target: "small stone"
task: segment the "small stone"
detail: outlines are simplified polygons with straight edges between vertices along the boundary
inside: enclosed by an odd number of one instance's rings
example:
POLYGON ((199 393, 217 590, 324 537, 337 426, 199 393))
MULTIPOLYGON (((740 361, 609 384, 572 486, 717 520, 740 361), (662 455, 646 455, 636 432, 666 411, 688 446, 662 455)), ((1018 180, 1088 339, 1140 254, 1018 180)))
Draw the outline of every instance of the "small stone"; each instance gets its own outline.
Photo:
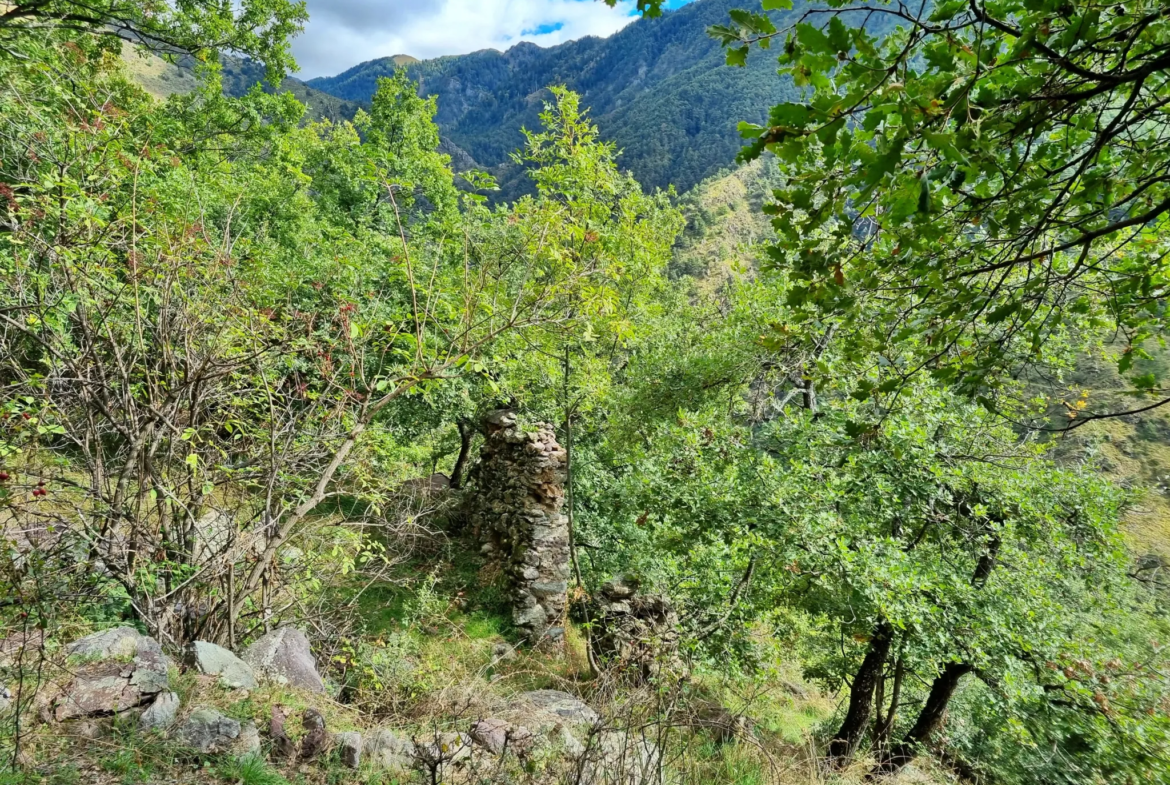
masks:
POLYGON ((213 643, 197 641, 191 647, 189 654, 192 664, 202 673, 208 675, 218 675, 220 684, 231 689, 255 690, 259 686, 251 667, 230 651, 213 643))
POLYGON ((493 658, 498 661, 510 660, 516 658, 516 649, 507 643, 498 643, 493 648, 493 658))
POLYGON ((228 718, 211 708, 201 708, 195 710, 179 728, 178 737, 184 744, 201 752, 219 752, 228 750, 233 746, 233 742, 240 736, 241 726, 238 721, 228 718))
POLYGON ((74 668, 74 679, 65 689, 53 709, 53 717, 59 721, 81 717, 117 713, 140 706, 167 688, 169 662, 156 641, 127 626, 96 633, 78 640, 66 648, 67 655, 83 661, 74 668))
POLYGON ((338 749, 340 759, 343 765, 351 769, 359 769, 361 762, 363 743, 362 735, 357 732, 343 732, 333 735, 333 744, 338 749))
POLYGON ((175 692, 163 692, 158 695, 150 706, 144 711, 139 720, 139 726, 142 730, 165 729, 169 727, 174 723, 180 708, 180 698, 175 692))
POLYGON ((539 598, 546 598, 564 594, 567 590, 567 583, 563 581, 553 581, 551 582, 535 582, 531 584, 529 588, 533 595, 539 598))

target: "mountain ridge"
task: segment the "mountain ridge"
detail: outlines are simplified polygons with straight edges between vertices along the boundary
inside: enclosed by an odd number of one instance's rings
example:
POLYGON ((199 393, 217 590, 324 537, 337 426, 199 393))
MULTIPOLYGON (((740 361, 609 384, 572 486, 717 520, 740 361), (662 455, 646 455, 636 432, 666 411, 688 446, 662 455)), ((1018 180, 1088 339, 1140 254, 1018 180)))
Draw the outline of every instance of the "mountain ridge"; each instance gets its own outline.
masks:
MULTIPOLYGON (((788 78, 777 77, 772 56, 751 57, 746 68, 725 67, 723 49, 705 32, 710 25, 727 22, 730 10, 742 5, 742 0, 699 0, 655 19, 639 19, 607 38, 589 36, 546 48, 524 41, 502 52, 492 49, 407 64, 408 73, 420 83, 420 94, 438 97, 437 124, 448 143, 498 176, 506 199, 525 192, 529 186, 523 172, 510 163, 510 154, 524 143, 522 128, 537 128, 548 86, 562 84, 578 92, 603 136, 624 151, 622 162, 646 188, 675 186, 683 192, 732 163, 742 144, 735 126, 741 121, 762 122, 770 106, 793 97, 797 91, 788 78)), ((368 103, 379 79, 400 67, 394 58, 381 58, 357 65, 335 76, 306 80, 309 87, 352 102, 368 103)), ((793 11, 771 13, 777 21, 802 11, 800 2, 793 11)))

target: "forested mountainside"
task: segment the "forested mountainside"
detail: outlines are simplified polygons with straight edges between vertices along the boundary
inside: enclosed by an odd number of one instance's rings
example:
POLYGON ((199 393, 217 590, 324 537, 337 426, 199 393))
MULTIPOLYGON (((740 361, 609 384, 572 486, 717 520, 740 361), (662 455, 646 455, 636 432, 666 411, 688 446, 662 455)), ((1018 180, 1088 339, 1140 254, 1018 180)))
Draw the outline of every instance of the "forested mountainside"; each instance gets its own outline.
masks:
MULTIPOLYGON (((638 20, 610 38, 587 38, 544 49, 526 42, 503 52, 492 50, 410 64, 407 72, 419 81, 421 94, 438 96, 437 120, 442 136, 499 177, 505 196, 514 196, 527 188, 527 177, 509 166, 511 153, 524 144, 521 128, 536 129, 547 86, 561 84, 578 92, 604 137, 623 150, 621 161, 645 187, 687 189, 732 163, 742 143, 735 129, 739 121, 762 122, 769 106, 796 95, 790 80, 777 78, 774 58, 758 57, 742 69, 725 66, 722 47, 705 33, 709 26, 726 23, 729 11, 743 4, 737 0, 700 0, 659 18, 638 20)), ((368 102, 379 78, 389 75, 400 65, 391 57, 360 64, 337 76, 308 80, 311 87, 351 101, 368 102)))

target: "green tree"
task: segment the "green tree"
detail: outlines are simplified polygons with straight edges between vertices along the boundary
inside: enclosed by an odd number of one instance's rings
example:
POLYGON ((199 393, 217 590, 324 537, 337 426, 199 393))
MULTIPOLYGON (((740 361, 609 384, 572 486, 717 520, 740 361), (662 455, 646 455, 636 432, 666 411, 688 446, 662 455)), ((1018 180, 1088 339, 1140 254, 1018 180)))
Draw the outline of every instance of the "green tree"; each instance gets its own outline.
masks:
POLYGON ((188 53, 210 60, 219 51, 233 51, 254 57, 267 64, 270 80, 277 84, 285 72, 295 67, 288 40, 300 31, 308 17, 303 0, 244 0, 238 3, 224 3, 213 0, 183 0, 177 3, 159 0, 15 0, 0 8, 0 46, 5 46, 7 54, 19 56, 18 48, 20 40, 44 31, 54 31, 106 38, 116 42, 121 39, 137 43, 159 53, 188 53))
MULTIPOLYGON (((765 15, 740 12, 713 32, 729 46, 729 62, 742 63, 750 46, 781 42, 781 74, 806 92, 801 100, 774 106, 767 125, 743 127, 747 159, 772 150, 786 180, 770 208, 781 239, 775 257, 800 283, 792 296, 856 316, 858 302, 876 294, 889 304, 850 331, 867 350, 912 345, 917 349, 886 370, 886 378, 902 382, 922 370, 993 401, 997 383, 1039 362, 1044 348, 1072 331, 1097 335, 1114 330, 1123 344, 1118 370, 1129 372, 1144 340, 1165 329, 1166 225, 1170 202, 1165 104, 1169 97, 1170 26, 1161 3, 1020 2, 1016 0, 935 3, 916 9, 878 3, 861 12, 835 0, 826 8, 806 9, 792 25, 778 31, 765 15)), ((1164 404, 1157 378, 1130 373, 1133 391, 1149 400, 1135 408, 1164 404)), ((1089 410, 1075 424, 1121 412, 1089 410)), ((787 0, 768 0, 763 8, 788 7, 787 0)))

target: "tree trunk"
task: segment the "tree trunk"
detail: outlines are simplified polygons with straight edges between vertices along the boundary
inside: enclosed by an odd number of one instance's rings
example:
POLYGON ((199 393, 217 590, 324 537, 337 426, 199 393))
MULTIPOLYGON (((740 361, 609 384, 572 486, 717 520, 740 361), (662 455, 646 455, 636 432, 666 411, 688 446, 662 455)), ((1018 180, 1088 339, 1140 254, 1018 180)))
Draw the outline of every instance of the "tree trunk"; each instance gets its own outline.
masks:
POLYGON ((828 753, 830 763, 837 767, 843 767, 849 763, 869 724, 876 684, 882 675, 891 645, 892 635, 889 625, 884 620, 878 624, 866 655, 854 678, 850 692, 849 708, 842 725, 830 743, 828 753))
POLYGON ((949 703, 962 678, 973 670, 972 666, 964 663, 950 663, 944 667, 943 671, 934 681, 927 699, 913 727, 900 743, 884 754, 878 764, 866 778, 870 781, 897 773, 914 759, 921 748, 929 742, 931 736, 940 728, 943 723, 949 703))
POLYGON ((878 714, 874 732, 874 743, 876 748, 883 751, 888 745, 891 733, 895 724, 900 702, 901 690, 904 679, 904 659, 899 655, 895 666, 894 681, 888 710, 882 717, 882 696, 879 694, 878 707, 878 714))
POLYGON ((469 421, 460 418, 457 423, 461 442, 460 450, 450 480, 450 487, 454 489, 461 489, 463 485, 466 466, 470 454, 475 431, 473 424, 469 421))

